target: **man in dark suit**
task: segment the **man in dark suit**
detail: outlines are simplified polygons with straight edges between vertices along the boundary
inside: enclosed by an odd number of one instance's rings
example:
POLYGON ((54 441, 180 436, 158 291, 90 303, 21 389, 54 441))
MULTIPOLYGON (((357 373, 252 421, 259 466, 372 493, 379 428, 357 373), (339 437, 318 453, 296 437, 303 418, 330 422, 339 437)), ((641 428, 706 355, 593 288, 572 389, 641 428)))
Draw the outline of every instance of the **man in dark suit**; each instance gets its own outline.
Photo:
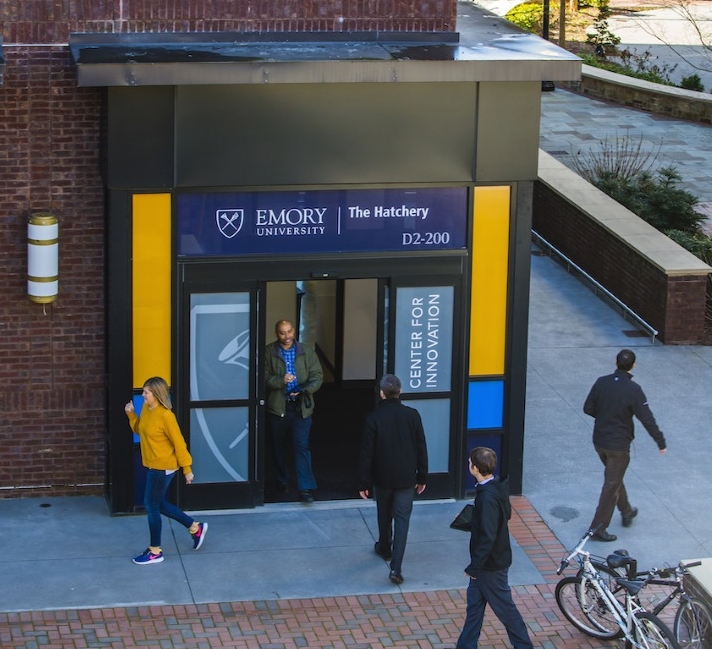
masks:
POLYGON ((417 410, 404 405, 400 400, 401 382, 396 375, 386 374, 379 383, 381 401, 375 410, 368 415, 365 424, 359 466, 359 493, 362 498, 368 499, 374 486, 378 517, 379 538, 374 547, 375 553, 390 563, 389 579, 396 584, 403 584, 402 565, 415 492, 421 495, 426 487, 428 464, 426 440, 420 415, 417 410))
POLYGON ((512 562, 512 554, 508 528, 508 521, 511 515, 507 481, 501 481, 493 475, 497 464, 497 454, 489 447, 476 447, 470 453, 468 469, 477 482, 474 510, 471 525, 470 550, 470 563, 464 570, 468 578, 466 619, 455 649, 477 649, 485 611, 488 604, 505 628, 514 649, 534 649, 522 617, 513 601, 508 579, 508 569, 512 562))

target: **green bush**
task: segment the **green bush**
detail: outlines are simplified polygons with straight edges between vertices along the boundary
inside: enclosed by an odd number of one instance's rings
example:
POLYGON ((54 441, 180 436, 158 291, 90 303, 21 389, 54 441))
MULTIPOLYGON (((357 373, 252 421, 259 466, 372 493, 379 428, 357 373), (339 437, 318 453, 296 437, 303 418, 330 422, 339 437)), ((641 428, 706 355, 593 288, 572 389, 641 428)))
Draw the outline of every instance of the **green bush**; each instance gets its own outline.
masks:
POLYGON ((523 29, 531 32, 540 33, 542 29, 543 17, 543 6, 539 3, 524 3, 511 8, 505 16, 506 19, 523 29))
MULTIPOLYGON (((573 160, 573 167, 581 176, 708 264, 712 266, 712 239, 701 231, 700 227, 706 216, 696 211, 699 199, 691 193, 679 187, 681 177, 673 166, 661 166, 655 169, 660 149, 647 149, 643 145, 642 135, 636 140, 617 134, 615 138, 604 138, 600 143, 600 148, 583 153, 579 152, 573 160)), ((706 312, 706 328, 712 337, 712 274, 707 279, 706 312)))
POLYGON ((605 52, 612 49, 621 42, 621 39, 610 30, 608 20, 611 14, 608 0, 599 0, 598 5, 598 15, 592 26, 593 30, 587 34, 587 42, 591 44, 595 47, 597 52, 605 52))
POLYGON ((674 166, 657 166, 659 150, 646 150, 643 144, 642 134, 636 141, 629 137, 616 135, 615 139, 607 137, 601 141, 599 150, 591 150, 574 158, 573 167, 584 178, 608 195, 661 231, 678 230, 694 235, 700 234, 700 224, 707 218, 695 209, 700 200, 695 195, 679 187, 681 177, 674 166))
POLYGON ((666 64, 660 65, 655 63, 650 52, 646 50, 643 54, 637 54, 627 49, 616 50, 616 55, 620 58, 620 62, 608 60, 605 55, 599 56, 592 53, 585 53, 580 56, 586 64, 630 77, 665 85, 674 85, 669 78, 670 73, 674 71, 676 65, 670 66, 666 64))
POLYGON ((708 264, 712 266, 712 238, 702 234, 692 234, 680 230, 672 229, 665 232, 668 237, 708 264))
POLYGON ((612 174, 606 174, 598 178, 594 183, 597 187, 661 231, 674 229, 693 234, 699 233, 699 226, 707 217, 694 209, 700 200, 687 191, 678 187, 681 177, 673 166, 659 168, 655 173, 644 171, 625 181, 612 174))
POLYGON ((684 89, 696 91, 700 92, 704 92, 704 87, 702 83, 701 78, 697 73, 690 75, 683 78, 680 83, 680 87, 684 89))

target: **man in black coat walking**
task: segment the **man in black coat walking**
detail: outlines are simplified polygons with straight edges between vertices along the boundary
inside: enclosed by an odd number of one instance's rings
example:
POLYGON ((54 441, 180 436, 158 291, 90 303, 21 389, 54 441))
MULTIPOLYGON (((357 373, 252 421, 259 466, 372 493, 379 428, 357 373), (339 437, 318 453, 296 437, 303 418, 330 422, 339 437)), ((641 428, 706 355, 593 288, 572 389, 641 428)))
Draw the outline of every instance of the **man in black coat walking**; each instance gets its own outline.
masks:
POLYGON ((497 464, 497 455, 493 449, 486 447, 476 447, 470 453, 468 460, 468 470, 477 482, 476 493, 470 533, 470 563, 465 569, 465 574, 468 578, 466 618, 455 649, 477 649, 486 607, 488 604, 502 624, 514 649, 534 649, 526 625, 513 600, 508 580, 508 570, 512 562, 512 553, 507 520, 511 518, 511 508, 506 480, 501 481, 493 475, 497 464))
POLYGON ((379 385, 382 402, 366 418, 359 464, 359 493, 362 498, 368 499, 374 486, 378 518, 379 538, 374 547, 375 553, 390 563, 389 579, 396 584, 403 584, 402 565, 415 492, 421 495, 426 487, 428 468, 427 446, 421 418, 417 410, 404 405, 400 399, 401 383, 397 376, 388 373, 381 380, 379 385))
POLYGON ((586 414, 595 418, 593 433, 593 445, 604 467, 604 482, 595 514, 590 527, 595 532, 592 539, 608 542, 616 540, 617 536, 607 531, 616 505, 621 513, 623 527, 629 527, 639 511, 630 504, 623 480, 630 460, 630 446, 634 436, 633 416, 637 417, 658 446, 661 455, 666 452, 666 441, 648 405, 647 399, 640 386, 632 380, 631 371, 635 365, 636 356, 632 350, 624 349, 617 354, 616 361, 617 368, 614 373, 598 378, 585 401, 583 409, 586 414))

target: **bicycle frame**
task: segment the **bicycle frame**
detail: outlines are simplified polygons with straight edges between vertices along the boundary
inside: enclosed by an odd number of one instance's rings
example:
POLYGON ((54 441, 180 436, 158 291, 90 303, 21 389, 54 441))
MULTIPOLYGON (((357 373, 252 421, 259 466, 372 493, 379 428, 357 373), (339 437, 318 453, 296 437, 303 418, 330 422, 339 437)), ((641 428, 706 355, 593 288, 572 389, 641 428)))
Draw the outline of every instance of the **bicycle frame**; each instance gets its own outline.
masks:
MULTIPOLYGON (((634 638, 633 627, 638 625, 638 621, 634 614, 638 611, 644 610, 634 595, 626 586, 627 580, 619 580, 625 591, 625 609, 608 587, 604 579, 590 561, 589 553, 584 550, 579 550, 583 557, 583 573, 585 577, 594 587, 600 596, 604 599, 616 622, 624 633, 626 639, 635 646, 639 646, 638 641, 634 638)), ((585 597, 583 591, 580 596, 585 597)))
POLYGON ((589 531, 567 557, 563 559, 556 574, 561 574, 574 558, 583 572, 579 596, 584 609, 586 605, 586 594, 583 584, 588 581, 604 601, 624 635, 625 639, 635 647, 641 646, 636 637, 644 637, 643 633, 634 633, 634 629, 640 631, 640 623, 636 615, 639 611, 646 611, 636 596, 646 582, 620 578, 616 580, 623 588, 625 592, 625 608, 609 588, 605 579, 592 563, 590 553, 582 548, 594 531, 589 531))

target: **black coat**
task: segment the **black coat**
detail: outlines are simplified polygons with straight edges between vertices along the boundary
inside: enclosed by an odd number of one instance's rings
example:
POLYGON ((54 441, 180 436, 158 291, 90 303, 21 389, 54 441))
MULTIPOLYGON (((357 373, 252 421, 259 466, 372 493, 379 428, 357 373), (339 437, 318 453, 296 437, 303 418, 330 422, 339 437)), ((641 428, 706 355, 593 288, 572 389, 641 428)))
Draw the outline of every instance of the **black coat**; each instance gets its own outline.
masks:
POLYGON ((426 441, 421 418, 418 411, 403 404, 399 398, 381 400, 375 410, 367 416, 364 429, 359 464, 358 478, 360 491, 370 490, 373 486, 394 489, 413 487, 417 484, 426 484, 428 471, 428 461, 426 441))
POLYGON ((468 574, 475 577, 477 570, 495 571, 507 568, 512 564, 512 554, 508 526, 508 521, 511 516, 511 508, 508 491, 508 481, 495 477, 488 482, 477 486, 471 527, 470 548, 470 563, 464 571, 468 574))
POLYGON ((595 418, 593 433, 593 442, 595 446, 610 450, 628 450, 634 437, 633 415, 637 417, 660 449, 666 449, 666 441, 648 405, 647 399, 641 387, 633 380, 630 373, 616 368, 615 373, 598 378, 585 401, 583 409, 585 413, 595 418))

